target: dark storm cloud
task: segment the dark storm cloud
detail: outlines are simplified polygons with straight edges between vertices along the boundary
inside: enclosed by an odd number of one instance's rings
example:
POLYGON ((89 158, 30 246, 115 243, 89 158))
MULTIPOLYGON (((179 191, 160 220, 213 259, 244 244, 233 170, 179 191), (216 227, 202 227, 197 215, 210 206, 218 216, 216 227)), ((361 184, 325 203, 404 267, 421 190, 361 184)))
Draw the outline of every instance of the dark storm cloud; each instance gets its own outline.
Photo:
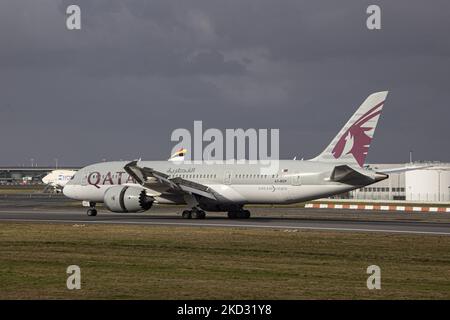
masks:
POLYGON ((411 147, 418 158, 449 161, 450 157, 448 146, 450 47, 447 33, 450 28, 450 3, 444 1, 376 1, 216 0, 164 0, 150 1, 128 0, 43 1, 8 0, 0 3, 0 117, 2 152, 1 164, 28 163, 30 158, 38 159, 41 164, 51 163, 56 156, 64 164, 81 164, 105 159, 136 158, 160 159, 167 157, 171 148, 170 133, 178 127, 192 128, 192 120, 204 120, 204 128, 279 128, 282 157, 310 157, 321 150, 367 95, 378 90, 391 90, 369 157, 369 161, 384 162, 406 161, 411 147), (80 5, 82 12, 82 31, 68 31, 65 27, 65 9, 72 3, 80 5), (382 30, 370 31, 365 27, 366 9, 369 4, 379 4, 382 9, 382 30))

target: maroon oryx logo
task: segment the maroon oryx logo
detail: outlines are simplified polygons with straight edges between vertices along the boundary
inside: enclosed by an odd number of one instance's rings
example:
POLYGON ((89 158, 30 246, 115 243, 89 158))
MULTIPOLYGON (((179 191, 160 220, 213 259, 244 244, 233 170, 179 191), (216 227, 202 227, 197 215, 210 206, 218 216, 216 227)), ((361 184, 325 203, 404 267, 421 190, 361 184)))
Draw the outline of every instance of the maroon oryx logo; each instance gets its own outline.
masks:
POLYGON ((332 151, 333 156, 337 159, 346 154, 352 154, 358 164, 362 167, 364 163, 373 135, 373 131, 370 135, 366 134, 373 129, 374 131, 374 127, 366 127, 364 126, 367 122, 380 114, 384 101, 383 101, 364 114, 357 120, 344 133, 339 139, 332 151))

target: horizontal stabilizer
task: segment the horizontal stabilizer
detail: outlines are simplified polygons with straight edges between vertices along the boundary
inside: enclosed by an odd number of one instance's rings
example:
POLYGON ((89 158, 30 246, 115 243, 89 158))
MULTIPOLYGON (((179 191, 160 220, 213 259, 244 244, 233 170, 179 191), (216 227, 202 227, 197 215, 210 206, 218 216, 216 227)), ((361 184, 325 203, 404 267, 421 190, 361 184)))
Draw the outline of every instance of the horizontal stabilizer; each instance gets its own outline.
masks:
POLYGON ((334 168, 329 180, 355 186, 366 185, 386 179, 388 175, 382 173, 372 172, 368 172, 366 174, 354 169, 347 165, 339 165, 334 168))

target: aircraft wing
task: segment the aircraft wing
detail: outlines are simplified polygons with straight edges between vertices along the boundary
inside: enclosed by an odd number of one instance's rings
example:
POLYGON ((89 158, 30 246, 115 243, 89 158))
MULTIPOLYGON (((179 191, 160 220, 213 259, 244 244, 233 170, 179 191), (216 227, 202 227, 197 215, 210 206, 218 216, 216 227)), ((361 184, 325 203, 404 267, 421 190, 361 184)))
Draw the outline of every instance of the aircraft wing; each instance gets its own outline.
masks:
POLYGON ((125 165, 124 170, 140 184, 145 187, 158 191, 168 191, 199 195, 210 199, 217 200, 217 199, 213 191, 207 186, 188 180, 179 177, 171 178, 166 174, 147 167, 140 167, 137 165, 137 161, 133 161, 125 165))

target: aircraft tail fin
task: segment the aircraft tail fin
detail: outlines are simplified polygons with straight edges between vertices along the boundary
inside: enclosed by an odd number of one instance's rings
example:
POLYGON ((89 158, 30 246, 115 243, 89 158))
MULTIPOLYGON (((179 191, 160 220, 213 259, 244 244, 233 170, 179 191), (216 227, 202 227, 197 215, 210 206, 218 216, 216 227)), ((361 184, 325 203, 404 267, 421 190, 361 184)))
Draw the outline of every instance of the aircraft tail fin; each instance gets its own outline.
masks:
POLYGON ((387 91, 370 94, 357 110, 322 153, 312 160, 318 161, 344 163, 354 165, 359 165, 359 167, 363 167, 374 133, 388 93, 387 91))
POLYGON ((176 161, 174 162, 180 161, 184 161, 185 159, 185 154, 187 153, 187 149, 183 148, 181 148, 181 149, 174 153, 168 160, 169 161, 176 161))

